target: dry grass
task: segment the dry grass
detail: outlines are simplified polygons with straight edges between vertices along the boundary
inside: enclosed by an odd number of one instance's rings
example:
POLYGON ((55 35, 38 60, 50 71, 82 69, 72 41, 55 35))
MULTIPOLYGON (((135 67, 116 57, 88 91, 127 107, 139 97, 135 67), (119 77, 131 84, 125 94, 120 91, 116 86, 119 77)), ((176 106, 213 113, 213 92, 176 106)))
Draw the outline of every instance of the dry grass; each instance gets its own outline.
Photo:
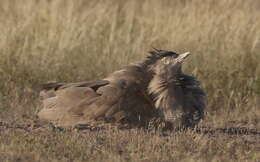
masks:
MULTIPOLYGON (((79 81, 100 78, 125 65, 145 57, 145 52, 153 47, 172 50, 179 52, 190 51, 194 54, 185 65, 185 71, 199 78, 208 95, 209 101, 206 118, 201 124, 211 127, 243 127, 260 130, 260 58, 260 2, 256 0, 221 0, 217 1, 209 0, 167 0, 163 1, 149 0, 140 1, 136 0, 127 1, 113 0, 79 0, 75 1, 55 0, 0 0, 0 119, 12 123, 27 123, 35 119, 35 115, 39 109, 38 84, 51 80, 62 81, 79 81)), ((5 161, 73 161, 181 161, 260 161, 260 148, 259 135, 231 135, 226 133, 203 134, 190 131, 186 132, 173 133, 166 137, 140 130, 116 130, 112 129, 103 131, 82 133, 71 131, 61 132, 53 131, 49 129, 28 131, 11 129, 0 129, 0 160, 5 161)))

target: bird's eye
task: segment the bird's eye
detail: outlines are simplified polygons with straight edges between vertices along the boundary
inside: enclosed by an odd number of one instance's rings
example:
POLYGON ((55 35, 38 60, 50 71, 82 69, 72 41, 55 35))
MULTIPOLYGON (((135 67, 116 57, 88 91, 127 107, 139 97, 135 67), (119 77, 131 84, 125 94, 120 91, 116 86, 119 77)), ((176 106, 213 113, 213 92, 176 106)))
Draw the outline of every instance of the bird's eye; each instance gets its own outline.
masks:
POLYGON ((163 59, 163 63, 166 65, 170 64, 170 59, 164 58, 163 59))

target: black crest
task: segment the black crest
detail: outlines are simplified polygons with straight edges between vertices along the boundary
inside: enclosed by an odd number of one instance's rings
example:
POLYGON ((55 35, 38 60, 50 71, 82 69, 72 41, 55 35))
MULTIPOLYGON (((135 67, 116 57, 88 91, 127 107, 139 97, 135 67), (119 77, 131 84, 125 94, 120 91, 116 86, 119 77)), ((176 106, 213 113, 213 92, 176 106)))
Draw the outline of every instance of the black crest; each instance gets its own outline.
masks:
POLYGON ((176 52, 172 51, 163 50, 159 50, 155 48, 154 49, 153 51, 149 51, 150 57, 155 58, 160 58, 169 56, 178 57, 178 54, 176 52))

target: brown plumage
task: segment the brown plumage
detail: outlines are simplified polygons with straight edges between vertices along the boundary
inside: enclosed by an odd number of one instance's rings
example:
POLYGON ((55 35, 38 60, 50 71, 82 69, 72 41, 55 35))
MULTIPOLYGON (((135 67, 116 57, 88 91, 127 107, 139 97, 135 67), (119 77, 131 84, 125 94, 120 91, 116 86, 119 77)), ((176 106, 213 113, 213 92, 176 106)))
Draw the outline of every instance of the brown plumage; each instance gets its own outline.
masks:
MULTIPOLYGON (((206 101, 207 103, 206 95, 202 89, 200 88, 199 83, 194 77, 187 75, 182 72, 182 64, 186 57, 187 57, 191 54, 189 52, 179 55, 177 54, 170 57, 165 57, 157 61, 153 66, 155 73, 153 79, 150 81, 148 89, 149 93, 153 96, 155 103, 156 109, 159 109, 165 121, 171 123, 173 128, 179 128, 194 127, 204 116, 204 110, 206 107, 206 101)), ((165 52, 164 50, 160 52, 165 52)))
POLYGON ((43 108, 38 115, 40 119, 48 120, 59 126, 73 126, 79 124, 96 124, 105 122, 136 125, 140 126, 147 125, 153 119, 161 119, 171 123, 175 127, 183 126, 188 127, 192 127, 197 124, 199 120, 203 117, 203 111, 205 107, 205 93, 199 88, 198 83, 192 76, 184 75, 181 71, 181 64, 185 57, 180 61, 175 61, 183 56, 170 51, 155 50, 151 52, 149 57, 143 61, 136 64, 129 65, 121 70, 115 72, 103 80, 77 83, 52 83, 44 84, 41 93, 43 100, 43 108))

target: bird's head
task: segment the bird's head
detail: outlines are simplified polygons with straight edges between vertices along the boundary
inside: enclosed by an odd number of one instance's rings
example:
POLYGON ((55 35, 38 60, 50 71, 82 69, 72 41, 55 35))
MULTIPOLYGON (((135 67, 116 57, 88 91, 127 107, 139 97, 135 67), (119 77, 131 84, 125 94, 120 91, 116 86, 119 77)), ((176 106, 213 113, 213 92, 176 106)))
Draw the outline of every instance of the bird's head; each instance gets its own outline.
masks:
POLYGON ((177 76, 182 73, 181 72, 182 64, 186 58, 190 55, 190 52, 187 52, 182 54, 178 54, 174 52, 170 51, 160 50, 154 50, 156 51, 152 51, 149 53, 153 56, 150 57, 157 57, 157 59, 155 63, 151 66, 151 70, 157 75, 167 75, 167 78, 171 78, 172 77, 177 76))

